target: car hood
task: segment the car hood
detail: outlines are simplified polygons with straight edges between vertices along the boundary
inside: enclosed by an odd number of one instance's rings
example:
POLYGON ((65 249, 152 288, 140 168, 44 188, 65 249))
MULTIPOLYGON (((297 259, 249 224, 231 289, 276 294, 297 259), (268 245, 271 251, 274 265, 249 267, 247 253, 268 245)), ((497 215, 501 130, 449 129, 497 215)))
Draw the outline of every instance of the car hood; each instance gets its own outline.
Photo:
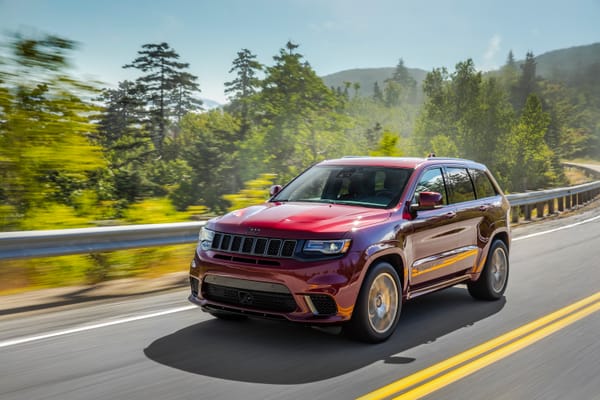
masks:
POLYGON ((317 236, 330 237, 334 234, 342 235, 350 231, 360 229, 384 221, 390 217, 390 211, 386 210, 336 204, 287 202, 283 203, 275 202, 234 211, 212 221, 208 226, 218 231, 237 234, 254 235, 258 236, 297 237, 299 233, 305 233, 317 236))

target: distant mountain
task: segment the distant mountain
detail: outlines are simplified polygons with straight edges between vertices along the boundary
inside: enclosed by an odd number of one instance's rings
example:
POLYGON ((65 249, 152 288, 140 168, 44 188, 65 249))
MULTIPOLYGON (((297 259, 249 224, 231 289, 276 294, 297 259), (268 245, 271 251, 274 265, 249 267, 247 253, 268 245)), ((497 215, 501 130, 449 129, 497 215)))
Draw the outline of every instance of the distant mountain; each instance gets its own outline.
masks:
POLYGON ((221 104, 216 101, 209 99, 205 98, 201 98, 202 102, 203 102, 202 106, 204 110, 208 111, 214 109, 219 108, 223 106, 223 104, 221 104))
MULTIPOLYGON (((595 69, 600 76, 600 42, 594 44, 579 46, 547 52, 535 57, 537 65, 536 71, 538 76, 546 79, 562 81, 572 81, 583 73, 588 74, 595 69)), ((381 68, 363 68, 346 70, 331 74, 322 76, 324 83, 329 87, 339 87, 344 88, 344 82, 359 83, 360 87, 359 94, 363 96, 372 96, 374 83, 377 82, 383 91, 385 80, 392 77, 395 67, 383 67, 381 68)), ((410 74, 420 86, 428 71, 416 68, 408 68, 410 74)), ((354 93, 354 88, 350 87, 350 93, 354 93)), ((498 71, 488 71, 493 75, 498 71)), ((520 65, 523 60, 517 61, 520 65)))
POLYGON ((537 65, 536 70, 537 75, 545 79, 558 80, 565 80, 569 81, 592 68, 595 68, 598 74, 600 74, 600 43, 596 43, 588 45, 579 46, 547 52, 535 57, 537 65))
MULTIPOLYGON (((335 88, 339 87, 344 88, 344 82, 349 82, 353 83, 358 82, 360 86, 359 94, 363 96, 372 96, 374 84, 376 81, 383 91, 385 80, 391 78, 395 70, 395 67, 385 67, 383 68, 367 68, 346 70, 321 77, 326 86, 335 88)), ((419 86, 427 74, 427 71, 415 68, 407 68, 410 74, 415 80, 419 86)), ((352 87, 349 89, 352 94, 354 89, 352 87)))

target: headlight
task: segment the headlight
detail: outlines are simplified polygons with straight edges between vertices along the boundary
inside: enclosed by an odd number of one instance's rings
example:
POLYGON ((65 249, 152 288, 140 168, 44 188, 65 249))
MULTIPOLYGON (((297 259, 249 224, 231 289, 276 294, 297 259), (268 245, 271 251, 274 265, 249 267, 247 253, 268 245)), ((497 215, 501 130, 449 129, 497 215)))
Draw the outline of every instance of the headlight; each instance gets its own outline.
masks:
POLYGON ((304 252, 318 252, 329 255, 342 254, 346 252, 350 246, 352 240, 348 239, 343 239, 339 240, 309 240, 305 243, 304 248, 304 252))
POLYGON ((202 227, 199 234, 199 242, 201 249, 205 251, 210 249, 214 238, 215 232, 206 228, 202 227))

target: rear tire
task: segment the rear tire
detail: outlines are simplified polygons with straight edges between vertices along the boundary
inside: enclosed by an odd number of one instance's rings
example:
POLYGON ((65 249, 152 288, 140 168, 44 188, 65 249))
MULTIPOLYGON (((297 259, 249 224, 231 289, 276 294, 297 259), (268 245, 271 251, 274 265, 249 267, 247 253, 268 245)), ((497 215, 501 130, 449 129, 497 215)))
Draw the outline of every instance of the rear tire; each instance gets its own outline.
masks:
POLYGON ((373 266, 366 276, 361 288, 351 319, 344 327, 344 331, 354 338, 366 342, 377 343, 387 340, 393 333, 397 325, 402 305, 402 294, 400 280, 394 267, 386 262, 379 262, 373 266))
POLYGON ((468 290, 472 297, 482 300, 497 300, 501 298, 505 292, 508 280, 509 270, 509 253, 507 248, 503 241, 499 240, 495 240, 491 245, 485 265, 478 280, 467 284, 468 290))

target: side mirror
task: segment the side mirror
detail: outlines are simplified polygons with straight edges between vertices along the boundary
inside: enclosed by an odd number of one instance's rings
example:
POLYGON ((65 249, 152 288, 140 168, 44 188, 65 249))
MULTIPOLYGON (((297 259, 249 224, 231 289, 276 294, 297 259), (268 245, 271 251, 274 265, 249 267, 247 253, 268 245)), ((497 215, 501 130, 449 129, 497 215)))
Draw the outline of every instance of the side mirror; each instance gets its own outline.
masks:
POLYGON ((279 193, 282 189, 282 186, 280 185, 274 185, 270 187, 269 192, 270 196, 272 197, 279 193))
POLYGON ((418 194, 418 204, 412 204, 410 207, 411 212, 426 210, 430 210, 434 209, 442 204, 442 195, 437 192, 422 192, 418 194))

